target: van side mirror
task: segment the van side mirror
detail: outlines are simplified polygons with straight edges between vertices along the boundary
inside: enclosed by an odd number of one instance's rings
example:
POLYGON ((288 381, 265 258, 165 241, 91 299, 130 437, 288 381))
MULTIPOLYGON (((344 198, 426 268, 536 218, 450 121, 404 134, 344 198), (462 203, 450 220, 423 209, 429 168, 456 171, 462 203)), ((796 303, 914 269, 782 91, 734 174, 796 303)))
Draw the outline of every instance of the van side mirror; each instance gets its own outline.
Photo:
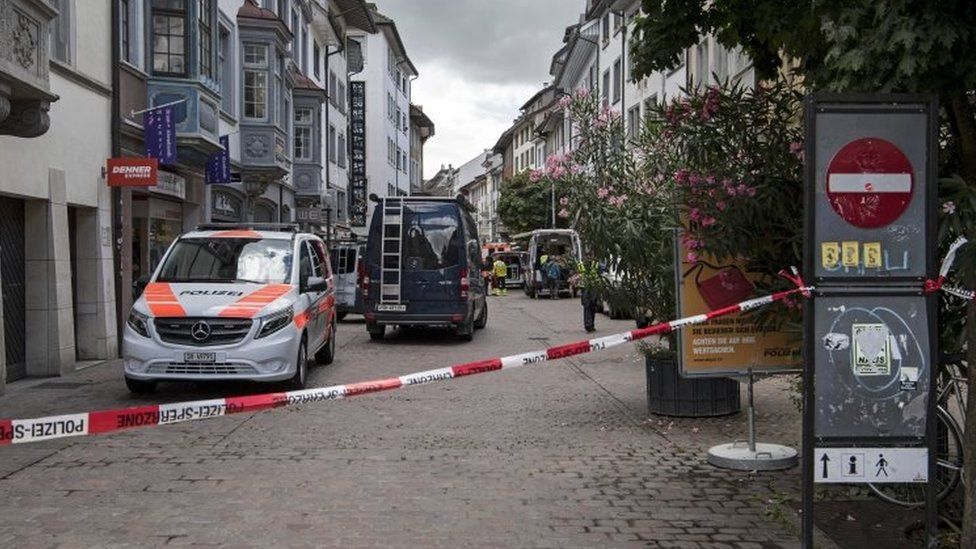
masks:
POLYGON ((328 290, 329 286, 328 280, 326 278, 310 276, 304 279, 300 289, 301 293, 316 292, 322 292, 328 290))
POLYGON ((132 284, 133 292, 133 298, 137 299, 141 296, 148 284, 151 278, 151 274, 142 274, 138 279, 134 280, 132 284))

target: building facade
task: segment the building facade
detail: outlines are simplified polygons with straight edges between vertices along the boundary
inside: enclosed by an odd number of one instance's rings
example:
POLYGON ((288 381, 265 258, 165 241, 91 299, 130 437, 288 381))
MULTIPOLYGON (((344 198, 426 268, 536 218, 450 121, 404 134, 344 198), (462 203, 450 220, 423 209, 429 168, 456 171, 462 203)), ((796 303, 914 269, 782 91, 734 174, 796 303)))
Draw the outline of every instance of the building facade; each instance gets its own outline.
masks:
POLYGON ((376 26, 376 32, 355 29, 350 31, 350 40, 355 41, 357 49, 362 52, 363 69, 351 77, 355 92, 362 95, 365 137, 362 153, 365 170, 365 181, 352 183, 350 205, 352 230, 358 234, 364 234, 374 205, 368 198, 371 193, 380 196, 404 196, 409 194, 411 182, 410 165, 410 109, 412 80, 418 76, 418 71, 409 58, 395 23, 378 11, 374 4, 369 4, 376 26))
POLYGON ((410 180, 410 193, 419 192, 423 186, 423 175, 424 165, 423 148, 427 140, 435 134, 435 127, 433 122, 424 112, 422 106, 410 104, 410 141, 409 154, 410 164, 409 168, 410 180))
POLYGON ((55 376, 74 371, 77 364, 116 356, 118 351, 113 274, 111 197, 103 173, 104 160, 110 155, 111 81, 111 16, 109 3, 82 4, 75 1, 0 0, 0 20, 15 15, 17 24, 0 24, 0 43, 10 47, 0 51, 0 165, 4 171, 0 183, 0 357, 0 393, 6 381, 29 376, 55 376))

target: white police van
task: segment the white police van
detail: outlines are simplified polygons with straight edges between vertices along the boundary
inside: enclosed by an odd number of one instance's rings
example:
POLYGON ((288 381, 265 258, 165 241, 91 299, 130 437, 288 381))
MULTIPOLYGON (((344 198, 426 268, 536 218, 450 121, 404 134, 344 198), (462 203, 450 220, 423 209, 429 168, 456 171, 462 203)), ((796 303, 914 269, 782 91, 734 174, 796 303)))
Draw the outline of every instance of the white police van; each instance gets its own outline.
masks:
POLYGON ((334 360, 336 324, 334 287, 327 248, 319 236, 299 232, 294 225, 268 224, 233 225, 211 224, 180 236, 171 246, 134 304, 125 326, 123 340, 124 375, 129 390, 138 393, 152 392, 160 380, 228 380, 287 381, 295 388, 305 387, 309 356, 313 355, 317 363, 328 364, 334 360))

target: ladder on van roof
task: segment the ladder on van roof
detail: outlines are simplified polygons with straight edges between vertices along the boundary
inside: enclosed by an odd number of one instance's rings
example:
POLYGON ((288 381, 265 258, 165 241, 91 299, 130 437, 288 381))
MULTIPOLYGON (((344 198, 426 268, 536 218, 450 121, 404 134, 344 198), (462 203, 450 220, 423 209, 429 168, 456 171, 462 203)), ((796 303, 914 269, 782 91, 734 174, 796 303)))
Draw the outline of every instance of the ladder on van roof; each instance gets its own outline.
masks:
POLYGON ((380 303, 399 303, 401 299, 402 257, 402 242, 404 211, 404 201, 402 197, 384 197, 381 202, 382 216, 380 287, 380 303))

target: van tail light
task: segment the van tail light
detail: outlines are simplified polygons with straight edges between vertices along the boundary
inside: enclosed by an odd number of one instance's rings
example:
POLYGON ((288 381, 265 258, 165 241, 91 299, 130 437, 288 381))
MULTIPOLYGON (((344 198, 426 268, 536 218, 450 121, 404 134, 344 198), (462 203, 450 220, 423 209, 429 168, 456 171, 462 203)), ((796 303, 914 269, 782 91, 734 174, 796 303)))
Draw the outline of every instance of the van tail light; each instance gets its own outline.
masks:
POLYGON ((460 298, 468 298, 469 294, 469 287, 468 268, 462 268, 460 274, 460 298))

